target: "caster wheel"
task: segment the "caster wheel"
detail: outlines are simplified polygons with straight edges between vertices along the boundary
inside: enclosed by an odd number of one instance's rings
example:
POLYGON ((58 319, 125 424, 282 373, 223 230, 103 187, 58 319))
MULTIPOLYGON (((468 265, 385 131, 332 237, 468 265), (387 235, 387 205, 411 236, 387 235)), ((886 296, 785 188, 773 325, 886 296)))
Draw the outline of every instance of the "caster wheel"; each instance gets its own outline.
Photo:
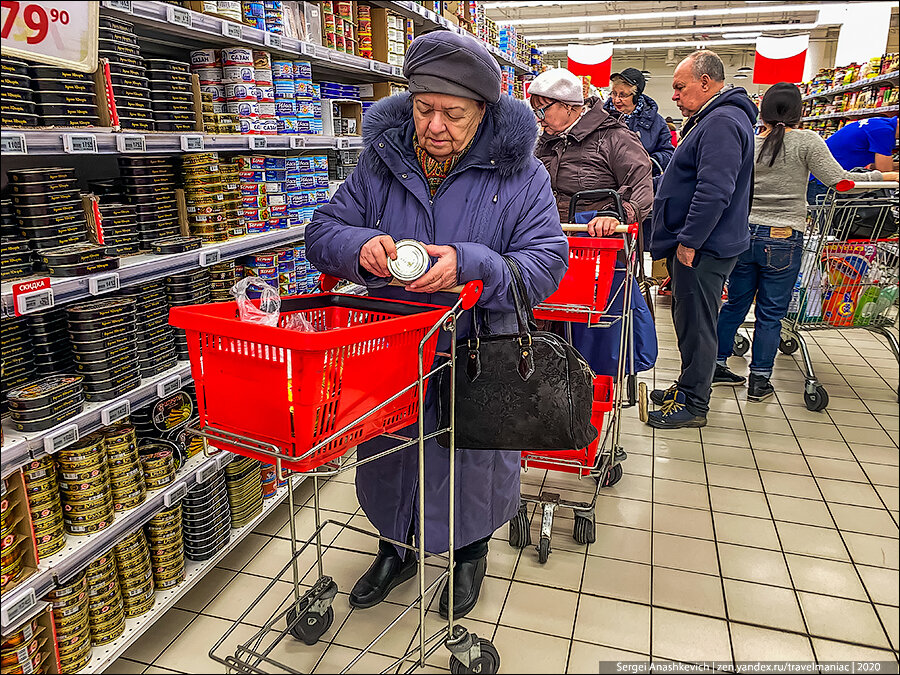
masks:
POLYGON ((623 477, 623 469, 621 464, 616 464, 610 468, 603 483, 602 483, 601 487, 612 487, 623 477))
POLYGON ((593 517, 575 515, 573 537, 576 542, 580 544, 587 544, 595 542, 595 523, 593 517))
POLYGON ((749 339, 739 334, 734 338, 733 353, 736 356, 744 356, 749 351, 750 345, 749 339))
POLYGON ((790 355, 796 352, 799 348, 799 341, 792 337, 785 339, 781 339, 779 345, 779 349, 782 353, 786 355, 790 355))
POLYGON ((639 418, 641 422, 646 423, 648 418, 648 410, 649 406, 648 391, 646 383, 640 382, 638 385, 638 396, 639 418))
POLYGON ((828 394, 824 387, 820 385, 816 385, 814 393, 804 392, 804 401, 808 410, 816 412, 825 410, 829 402, 828 394))
POLYGON ((292 636, 296 639, 304 643, 309 646, 316 644, 319 639, 332 625, 334 618, 333 607, 329 606, 324 614, 318 614, 308 613, 295 623, 296 615, 296 610, 292 607, 288 612, 286 618, 292 636))
POLYGON ((509 545, 515 548, 525 548, 531 544, 531 534, 526 510, 523 504, 515 517, 509 521, 509 545))
POLYGON ((540 540, 539 544, 537 548, 538 552, 538 559, 539 563, 544 564, 546 563, 549 557, 550 549, 550 541, 548 537, 542 536, 540 540))
POLYGON ((498 672, 500 663, 500 659, 499 654, 491 642, 483 638, 478 639, 481 655, 471 662, 467 668, 461 661, 454 656, 450 657, 450 672, 455 675, 467 673, 494 674, 498 672))

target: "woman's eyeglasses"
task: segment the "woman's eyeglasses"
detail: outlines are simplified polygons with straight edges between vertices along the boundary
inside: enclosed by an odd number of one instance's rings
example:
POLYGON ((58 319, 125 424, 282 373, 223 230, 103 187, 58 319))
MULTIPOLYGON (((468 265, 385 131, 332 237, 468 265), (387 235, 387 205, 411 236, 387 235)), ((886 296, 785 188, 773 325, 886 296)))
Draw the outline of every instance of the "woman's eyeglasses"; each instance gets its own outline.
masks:
POLYGON ((534 114, 538 120, 544 120, 546 110, 547 110, 559 101, 554 101, 540 108, 533 109, 534 114))

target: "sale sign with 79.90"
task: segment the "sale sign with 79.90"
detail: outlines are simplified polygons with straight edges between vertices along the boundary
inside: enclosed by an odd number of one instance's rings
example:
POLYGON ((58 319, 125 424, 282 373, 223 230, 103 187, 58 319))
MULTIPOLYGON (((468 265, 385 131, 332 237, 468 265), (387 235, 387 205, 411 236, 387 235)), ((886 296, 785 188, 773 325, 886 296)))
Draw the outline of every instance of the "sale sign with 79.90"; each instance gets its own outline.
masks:
POLYGON ((84 72, 94 72, 98 64, 98 42, 99 2, 79 1, 34 2, 10 0, 1 0, 2 16, 0 20, 0 32, 3 57, 18 58, 84 72))

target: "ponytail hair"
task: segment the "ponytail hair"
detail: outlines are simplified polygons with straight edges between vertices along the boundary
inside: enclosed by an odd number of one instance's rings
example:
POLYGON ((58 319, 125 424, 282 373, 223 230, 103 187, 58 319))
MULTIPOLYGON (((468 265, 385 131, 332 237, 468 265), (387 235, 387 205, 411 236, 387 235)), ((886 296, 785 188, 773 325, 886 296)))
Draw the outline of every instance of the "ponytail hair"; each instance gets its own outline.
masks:
POLYGON ((801 92, 795 84, 782 82, 774 85, 766 91, 763 97, 760 109, 760 119, 773 128, 766 137, 756 162, 760 164, 768 153, 769 158, 768 166, 773 166, 776 158, 783 151, 785 127, 795 127, 800 123, 802 112, 801 92))

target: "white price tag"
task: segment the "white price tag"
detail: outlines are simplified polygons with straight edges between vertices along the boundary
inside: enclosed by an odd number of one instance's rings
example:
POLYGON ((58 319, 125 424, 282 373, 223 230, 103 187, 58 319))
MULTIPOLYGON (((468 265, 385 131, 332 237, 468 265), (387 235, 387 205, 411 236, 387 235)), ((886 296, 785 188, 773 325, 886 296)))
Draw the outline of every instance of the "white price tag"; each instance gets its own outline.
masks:
POLYGON ((210 464, 197 470, 196 475, 196 479, 197 483, 206 483, 215 476, 218 470, 217 461, 213 460, 210 464))
POLYGON ((378 67, 377 63, 373 60, 369 60, 368 65, 369 70, 373 72, 377 72, 378 71, 378 67))
POLYGON ((98 295, 115 291, 120 288, 120 282, 118 272, 112 272, 110 273, 96 275, 88 279, 89 291, 91 295, 98 295))
POLYGON ((102 3, 102 6, 106 8, 124 12, 129 14, 133 14, 132 2, 129 0, 108 0, 102 3))
POLYGON ((402 68, 398 66, 391 66, 391 75, 394 77, 402 77, 403 73, 402 68))
POLYGON ((311 43, 301 41, 299 44, 300 48, 300 53, 304 56, 311 57, 315 57, 316 53, 315 45, 311 43))
POLYGON ((266 31, 264 33, 264 44, 271 48, 278 49, 282 49, 282 35, 266 31))
POLYGON ((157 384, 157 394, 159 398, 163 398, 181 389, 181 377, 177 375, 157 384))
POLYGON ((54 297, 52 288, 45 288, 35 291, 21 294, 16 297, 16 308, 19 315, 45 310, 54 306, 54 297))
POLYGON ((130 402, 127 398, 117 403, 109 406, 101 411, 101 420, 104 426, 108 426, 128 417, 130 414, 130 402))
POLYGON ((167 5, 167 19, 170 23, 190 28, 192 27, 192 19, 191 12, 186 9, 172 5, 167 5))
POLYGON ((184 498, 188 491, 188 487, 185 483, 181 483, 172 488, 163 495, 163 502, 166 507, 170 507, 179 502, 184 498))
POLYGON ((202 267, 207 267, 216 264, 220 261, 220 253, 219 249, 210 249, 199 252, 199 265, 202 267))
POLYGON ((267 149, 267 138, 263 136, 248 136, 248 145, 249 149, 254 150, 262 150, 267 149))
POLYGON ((233 460, 234 456, 230 451, 222 451, 217 457, 217 465, 219 470, 220 470, 229 464, 233 460))
POLYGON ((91 134, 63 134, 63 145, 65 153, 74 154, 95 154, 98 152, 97 139, 95 135, 91 134))
POLYGON ((0 149, 3 155, 14 154, 27 154, 27 146, 24 134, 16 133, 10 133, 4 132, 0 138, 0 149))
POLYGON ((197 134, 195 135, 181 135, 180 139, 181 143, 181 147, 183 151, 202 151, 204 148, 204 136, 197 134))
POLYGON ((306 144, 306 139, 301 136, 289 136, 291 150, 292 149, 300 149, 305 148, 306 144))
POLYGON ((129 153, 146 152, 146 143, 144 135, 126 134, 116 135, 116 140, 117 150, 122 153, 129 153))
POLYGON ((66 427, 62 430, 44 438, 44 446, 45 450, 48 454, 52 454, 69 445, 79 440, 79 430, 77 424, 73 424, 66 427))
POLYGON ((24 593, 23 597, 17 600, 12 603, 4 604, 0 610, 0 614, 2 614, 2 622, 5 627, 13 626, 23 617, 35 607, 37 601, 35 592, 33 588, 29 588, 24 593))
POLYGON ((222 34, 226 37, 237 40, 244 40, 242 25, 227 21, 222 21, 222 34))
POLYGON ((339 150, 348 149, 350 146, 350 139, 346 138, 335 138, 335 148, 339 150))

